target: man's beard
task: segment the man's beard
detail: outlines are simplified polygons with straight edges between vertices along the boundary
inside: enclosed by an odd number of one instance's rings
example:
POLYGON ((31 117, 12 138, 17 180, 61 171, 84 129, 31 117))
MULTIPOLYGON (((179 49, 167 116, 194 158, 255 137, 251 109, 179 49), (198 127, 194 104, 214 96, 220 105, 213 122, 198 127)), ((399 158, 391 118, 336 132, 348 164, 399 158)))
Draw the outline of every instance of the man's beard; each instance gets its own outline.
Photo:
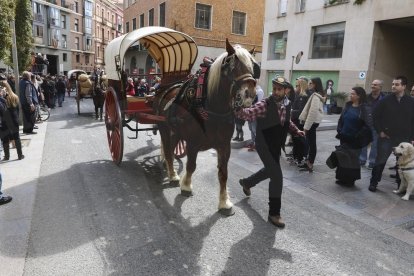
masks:
POLYGON ((274 95, 275 101, 277 102, 281 102, 285 97, 285 95, 274 95))

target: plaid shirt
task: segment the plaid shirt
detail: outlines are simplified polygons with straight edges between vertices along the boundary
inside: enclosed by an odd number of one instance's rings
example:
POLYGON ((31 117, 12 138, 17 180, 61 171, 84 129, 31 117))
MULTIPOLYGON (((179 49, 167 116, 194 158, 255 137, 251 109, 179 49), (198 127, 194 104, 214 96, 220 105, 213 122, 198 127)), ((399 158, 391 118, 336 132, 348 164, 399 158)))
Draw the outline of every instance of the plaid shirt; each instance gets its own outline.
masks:
MULTIPOLYGON (((257 119, 258 117, 262 118, 266 116, 267 110, 267 103, 265 99, 263 99, 252 106, 248 108, 244 108, 234 114, 238 117, 238 118, 249 121, 253 121, 257 119)), ((286 109, 285 105, 284 105, 279 102, 280 103, 276 103, 281 124, 282 125, 284 125, 286 118, 286 109)), ((292 121, 289 121, 289 132, 290 132, 295 135, 299 130, 296 126, 292 121)))

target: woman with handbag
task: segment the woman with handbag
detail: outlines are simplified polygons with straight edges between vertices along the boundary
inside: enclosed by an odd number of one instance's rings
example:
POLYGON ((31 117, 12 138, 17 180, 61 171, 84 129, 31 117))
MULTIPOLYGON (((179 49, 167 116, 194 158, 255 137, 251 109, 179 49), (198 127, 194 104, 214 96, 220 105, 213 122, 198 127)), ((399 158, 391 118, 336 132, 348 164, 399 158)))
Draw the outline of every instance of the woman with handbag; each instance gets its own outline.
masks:
POLYGON ((338 161, 338 165, 336 169, 336 183, 340 185, 349 186, 353 186, 356 180, 361 179, 361 173, 360 169, 359 156, 361 149, 372 141, 372 134, 371 130, 373 126, 372 117, 370 107, 366 103, 366 91, 361 87, 355 87, 351 89, 350 97, 350 101, 346 103, 343 111, 339 119, 337 129, 338 135, 336 136, 340 141, 340 145, 337 149, 336 153, 336 157, 338 161))

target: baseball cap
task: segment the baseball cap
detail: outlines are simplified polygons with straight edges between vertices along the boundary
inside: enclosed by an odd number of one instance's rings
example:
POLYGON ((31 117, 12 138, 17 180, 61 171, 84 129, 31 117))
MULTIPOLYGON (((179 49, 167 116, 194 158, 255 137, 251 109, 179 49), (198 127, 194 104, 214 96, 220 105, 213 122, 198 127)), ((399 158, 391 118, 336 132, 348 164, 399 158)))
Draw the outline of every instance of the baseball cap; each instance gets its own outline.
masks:
POLYGON ((275 84, 279 84, 285 87, 288 85, 288 82, 284 77, 280 76, 274 76, 276 77, 272 79, 272 83, 275 84))

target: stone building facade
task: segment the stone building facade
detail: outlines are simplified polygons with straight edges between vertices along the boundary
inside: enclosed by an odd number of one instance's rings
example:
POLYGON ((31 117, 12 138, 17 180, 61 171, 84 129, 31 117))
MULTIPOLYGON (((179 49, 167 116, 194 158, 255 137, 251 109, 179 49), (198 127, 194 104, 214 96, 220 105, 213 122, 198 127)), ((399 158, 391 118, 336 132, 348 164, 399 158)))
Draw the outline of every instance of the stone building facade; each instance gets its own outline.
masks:
POLYGON ((40 67, 34 68, 35 73, 58 75, 66 74, 70 69, 81 69, 87 72, 91 72, 95 65, 103 65, 103 50, 104 46, 110 40, 122 34, 123 18, 122 6, 117 4, 110 0, 32 0, 33 20, 34 54, 41 54, 50 64, 45 68, 40 67), (104 12, 105 23, 102 19, 102 8, 104 12), (95 31, 104 29, 104 33, 95 31))
POLYGON ((390 1, 386 0, 366 0, 360 5, 355 5, 353 0, 338 0, 334 5, 328 0, 266 0, 263 42, 262 71, 266 85, 269 89, 271 80, 277 73, 293 79, 299 76, 321 76, 324 85, 331 79, 334 83, 334 91, 349 92, 353 86, 363 86, 369 92, 372 79, 384 79, 384 91, 390 91, 392 78, 397 75, 406 75, 410 80, 411 84, 414 80, 414 65, 411 61, 414 57, 413 44, 414 18, 413 1, 409 0, 390 1), (296 56, 303 51, 300 61, 296 64, 296 56))

